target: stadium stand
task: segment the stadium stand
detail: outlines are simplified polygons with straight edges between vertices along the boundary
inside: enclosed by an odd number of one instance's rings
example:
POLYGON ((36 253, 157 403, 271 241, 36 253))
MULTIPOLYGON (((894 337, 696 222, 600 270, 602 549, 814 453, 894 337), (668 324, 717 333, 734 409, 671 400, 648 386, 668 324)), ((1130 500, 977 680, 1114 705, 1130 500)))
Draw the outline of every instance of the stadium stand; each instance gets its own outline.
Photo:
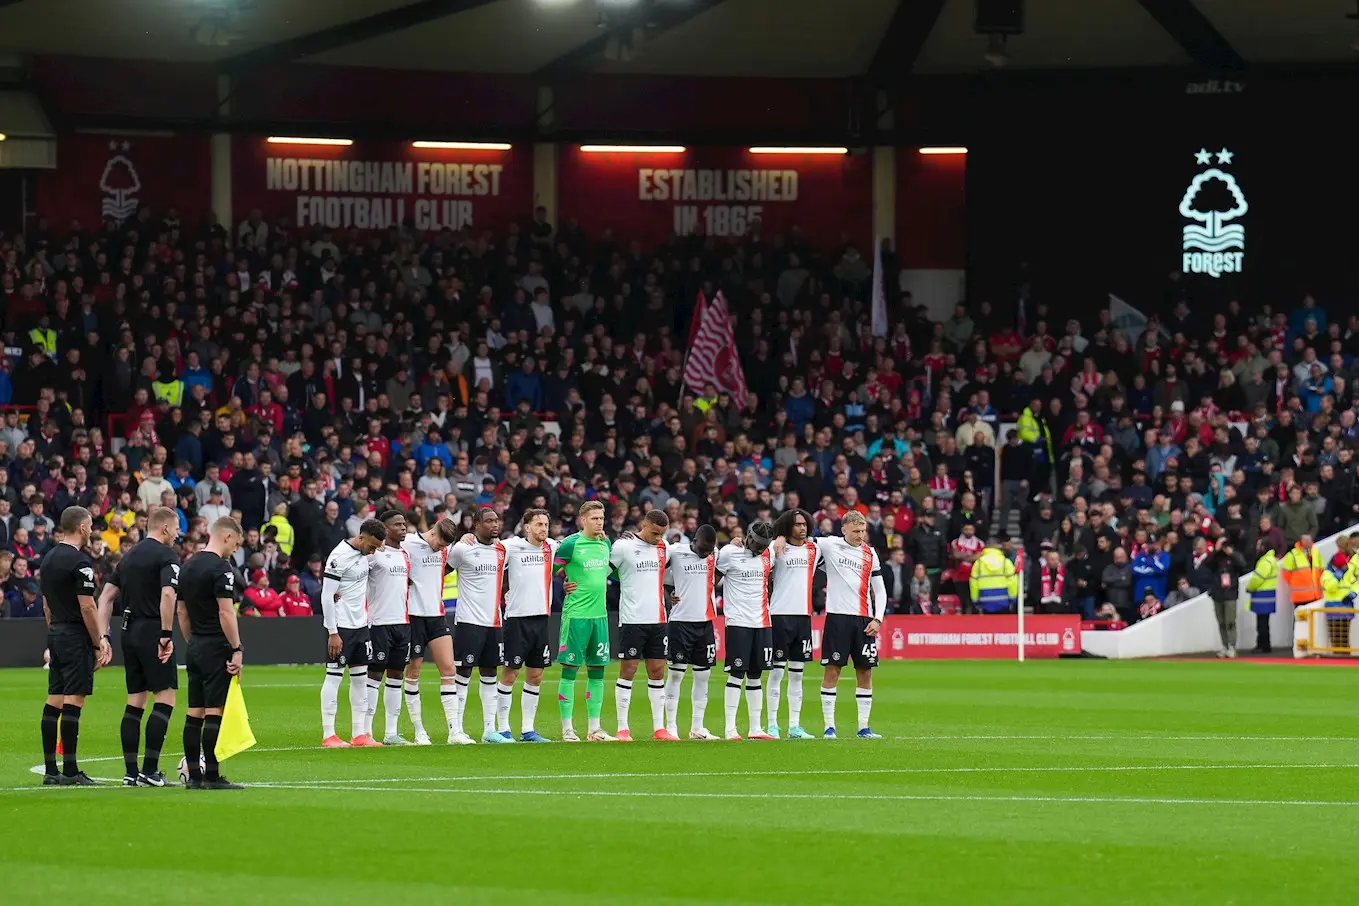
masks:
POLYGON ((1117 328, 1108 306, 1054 331, 1044 305, 958 307, 948 320, 933 323, 899 286, 891 247, 882 250, 889 325, 885 339, 871 330, 872 269, 852 247, 824 248, 754 230, 738 244, 691 237, 650 249, 539 222, 506 236, 397 229, 372 241, 249 218, 233 229, 183 224, 172 210, 103 223, 95 233, 48 226, 0 238, 0 304, 7 347, 0 383, 0 530, 7 617, 35 617, 34 582, 62 508, 78 502, 97 515, 96 560, 105 571, 142 532, 148 505, 175 506, 187 555, 202 545, 209 519, 234 512, 250 532, 237 564, 258 588, 319 593, 313 562, 369 512, 400 506, 421 526, 448 513, 466 526, 475 507, 494 506, 510 526, 527 507, 547 506, 557 535, 571 532, 582 501, 603 499, 614 536, 652 507, 668 510, 676 537, 712 521, 722 542, 794 506, 812 511, 819 531, 833 532, 845 511, 863 512, 886 567, 892 613, 969 612, 968 571, 988 541, 1022 558, 1027 601, 1036 609, 1128 625, 1249 571, 1270 551, 1282 565, 1291 551, 1356 520, 1352 361, 1359 348, 1359 316, 1337 319, 1309 296, 1292 309, 1246 314, 1235 302, 1208 313, 1181 304, 1136 332, 1117 328), (748 392, 745 400, 683 378, 697 313, 720 296, 727 306, 748 392))

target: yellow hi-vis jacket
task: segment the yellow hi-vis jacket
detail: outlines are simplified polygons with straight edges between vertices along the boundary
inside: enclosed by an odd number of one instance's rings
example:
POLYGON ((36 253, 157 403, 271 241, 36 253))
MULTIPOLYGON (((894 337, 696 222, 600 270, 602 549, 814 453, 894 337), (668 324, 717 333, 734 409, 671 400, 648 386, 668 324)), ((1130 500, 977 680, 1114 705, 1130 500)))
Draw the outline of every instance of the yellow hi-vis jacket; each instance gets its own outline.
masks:
POLYGON ((1250 576, 1247 583, 1250 610, 1257 614, 1269 614, 1276 611, 1278 575, 1278 561, 1274 550, 1267 550, 1257 561, 1254 571, 1250 576))
POLYGON ((275 527, 277 531, 276 539, 280 552, 287 556, 291 556, 295 542, 295 532, 286 516, 273 515, 265 524, 263 528, 275 527))
POLYGON ((1016 429, 1022 442, 1029 443, 1037 442, 1041 434, 1040 426, 1034 414, 1026 406, 1019 416, 1016 429))
POLYGON ((1020 578, 1013 564, 998 547, 987 546, 972 565, 969 587, 972 600, 981 611, 988 613, 1002 613, 1008 611, 1018 600, 1020 578))

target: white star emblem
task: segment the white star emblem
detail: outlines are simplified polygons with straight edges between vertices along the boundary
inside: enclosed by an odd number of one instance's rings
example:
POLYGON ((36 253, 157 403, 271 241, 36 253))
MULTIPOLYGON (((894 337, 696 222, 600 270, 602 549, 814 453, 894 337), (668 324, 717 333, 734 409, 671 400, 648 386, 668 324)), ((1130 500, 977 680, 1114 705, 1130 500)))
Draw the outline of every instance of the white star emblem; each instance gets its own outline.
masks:
POLYGON ((1224 148, 1216 154, 1218 164, 1231 164, 1235 154, 1224 148))
POLYGON ((1202 149, 1195 154, 1196 164, 1201 165, 1208 165, 1211 161, 1212 153, 1207 151, 1206 149, 1202 149))

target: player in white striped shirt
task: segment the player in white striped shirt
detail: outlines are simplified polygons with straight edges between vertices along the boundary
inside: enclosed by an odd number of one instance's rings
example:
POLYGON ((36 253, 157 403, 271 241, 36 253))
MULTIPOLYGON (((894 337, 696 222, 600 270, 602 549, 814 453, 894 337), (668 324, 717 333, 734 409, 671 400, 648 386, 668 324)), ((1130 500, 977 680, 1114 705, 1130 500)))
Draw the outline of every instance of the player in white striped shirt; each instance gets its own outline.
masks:
POLYGON ((867 521, 861 513, 850 511, 842 520, 842 537, 825 537, 816 539, 821 561, 827 575, 825 624, 823 629, 821 663, 824 667, 821 696, 826 738, 836 738, 835 719, 836 689, 843 665, 853 661, 856 675, 856 699, 859 739, 881 739, 870 727, 872 700, 872 671, 878 660, 878 640, 886 607, 887 597, 878 553, 866 543, 867 521))
POLYGON ((321 712, 323 727, 322 747, 337 748, 381 745, 364 732, 367 715, 367 669, 371 647, 366 604, 369 558, 385 541, 386 528, 378 519, 367 519, 361 525, 359 535, 341 542, 327 556, 324 567, 321 601, 324 626, 328 634, 325 673, 321 694, 321 712), (347 667, 350 681, 351 729, 352 742, 346 742, 337 735, 335 728, 340 686, 347 667))
POLYGON ((779 540, 775 543, 770 607, 773 635, 774 659, 766 686, 768 733, 776 738, 780 735, 779 720, 782 681, 786 673, 788 679, 789 739, 816 739, 800 726, 805 662, 811 660, 813 644, 811 621, 815 572, 819 564, 818 547, 808 537, 812 519, 805 510, 795 509, 783 514, 775 524, 775 533, 779 540))
POLYGON ((769 740, 774 738, 767 733, 761 722, 763 699, 760 677, 772 664, 773 647, 769 605, 769 582, 772 564, 773 526, 767 522, 756 522, 751 524, 742 544, 727 544, 718 554, 716 569, 722 580, 725 623, 725 669, 729 675, 725 691, 725 739, 738 741, 742 738, 737 730, 737 718, 743 685, 748 711, 750 740, 769 740))
POLYGON ((506 595, 504 629, 505 642, 504 661, 497 690, 497 731, 504 737, 513 738, 509 723, 513 688, 521 668, 527 670, 520 693, 521 713, 520 742, 541 743, 552 741, 537 733, 534 727, 544 669, 552 663, 554 654, 548 624, 552 605, 553 559, 559 542, 549 538, 550 516, 546 509, 531 509, 525 512, 522 523, 525 536, 504 540, 508 586, 506 595))
POLYGON ((681 687, 687 665, 693 675, 691 701, 692 708, 691 727, 688 737, 694 740, 714 740, 719 738, 706 729, 704 721, 711 670, 716 661, 714 585, 716 581, 716 531, 710 524, 697 527, 692 543, 669 543, 667 562, 667 585, 673 586, 675 595, 667 626, 669 671, 665 692, 666 726, 672 734, 678 735, 677 719, 681 687))
POLYGON ((423 725, 419 681, 423 660, 427 656, 434 661, 439 674, 441 702, 450 731, 455 725, 457 699, 453 647, 442 598, 444 578, 447 568, 447 549, 459 536, 452 519, 445 518, 425 533, 409 533, 400 545, 409 558, 411 579, 409 608, 411 631, 411 657, 405 673, 404 691, 407 710, 415 730, 415 745, 430 745, 431 741, 423 725))
POLYGON ((628 718, 633 681, 640 662, 645 661, 653 723, 653 739, 660 741, 678 741, 678 737, 665 726, 665 682, 668 647, 666 601, 664 579, 667 563, 667 545, 663 537, 670 520, 662 510, 650 510, 643 518, 637 535, 620 538, 610 547, 610 564, 619 576, 620 668, 615 693, 618 741, 632 742, 628 718))
POLYGON ((507 553, 500 539, 500 516, 494 509, 480 509, 476 514, 472 538, 463 540, 448 549, 448 566, 458 571, 459 594, 454 637, 454 649, 456 665, 457 710, 455 727, 450 730, 450 744, 468 744, 475 742, 463 730, 463 720, 470 691, 470 679, 474 669, 480 673, 483 726, 482 742, 491 743, 515 743, 513 737, 507 739, 496 732, 497 686, 496 671, 503 664, 502 601, 507 553))
POLYGON ((410 561, 401 544, 407 534, 405 515, 401 510, 389 509, 380 515, 386 531, 385 544, 371 556, 367 592, 372 657, 369 664, 367 722, 366 731, 372 736, 380 689, 384 694, 385 729, 382 745, 410 745, 398 732, 404 671, 410 659, 411 645, 409 614, 410 561))

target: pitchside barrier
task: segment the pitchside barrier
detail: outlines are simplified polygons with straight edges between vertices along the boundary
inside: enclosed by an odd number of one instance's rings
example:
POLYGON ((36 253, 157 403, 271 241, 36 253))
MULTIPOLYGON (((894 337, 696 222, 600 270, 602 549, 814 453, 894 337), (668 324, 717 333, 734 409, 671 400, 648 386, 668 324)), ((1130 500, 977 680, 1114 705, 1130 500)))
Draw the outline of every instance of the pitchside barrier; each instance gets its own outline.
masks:
MULTIPOLYGON (((935 659, 964 658, 1015 659, 1018 649, 1016 615, 976 616, 891 616, 886 617, 878 645, 880 659, 935 659)), ((301 618, 240 618, 239 622, 246 665, 323 663, 326 635, 320 616, 301 618)), ((1054 658, 1080 654, 1080 617, 1076 615, 1031 615, 1025 619, 1025 651, 1028 658, 1054 658)), ((0 621, 0 667, 25 667, 42 666, 47 630, 42 619, 0 621)), ((820 660, 823 616, 813 616, 813 660, 820 660)), ((122 665, 119 620, 112 627, 113 664, 122 665)), ((724 621, 720 616, 716 621, 717 658, 721 662, 724 621)), ((609 612, 613 650, 618 651, 617 612, 609 612)), ((182 664, 185 647, 176 629, 176 659, 182 664)), ((559 614, 550 616, 551 638, 557 638, 559 614)), ((843 662, 849 662, 849 652, 843 652, 843 662)))
MULTIPOLYGON (((1186 655, 1217 651, 1221 644, 1212 599, 1205 593, 1117 632, 1083 631, 1081 640, 1083 648, 1087 653, 1103 657, 1121 659, 1186 655)), ((1270 621, 1271 638, 1276 648, 1291 646, 1294 639, 1294 611, 1289 590, 1280 573, 1276 610, 1270 621)), ((1239 581, 1236 648, 1248 651, 1255 646, 1256 630, 1255 614, 1250 611, 1246 576, 1239 581)), ((1319 542, 1317 547, 1325 564, 1336 553, 1336 539, 1359 530, 1357 523, 1319 542)), ((1322 639, 1329 639, 1329 630, 1322 626, 1315 637, 1314 648, 1320 653, 1322 639)))

